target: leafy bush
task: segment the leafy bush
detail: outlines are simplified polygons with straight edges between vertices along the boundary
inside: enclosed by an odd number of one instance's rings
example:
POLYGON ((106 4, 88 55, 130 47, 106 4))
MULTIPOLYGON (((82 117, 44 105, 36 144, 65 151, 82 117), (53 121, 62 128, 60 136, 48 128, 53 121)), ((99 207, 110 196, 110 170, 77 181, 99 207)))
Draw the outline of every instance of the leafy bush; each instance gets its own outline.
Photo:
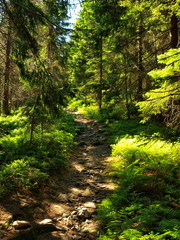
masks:
POLYGON ((177 180, 179 173, 180 160, 179 155, 180 143, 171 144, 161 140, 151 140, 144 138, 135 137, 133 138, 123 138, 116 144, 112 146, 113 148, 112 154, 113 158, 112 171, 112 176, 118 187, 113 195, 103 201, 99 210, 98 218, 105 222, 106 230, 99 239, 124 239, 128 240, 135 239, 162 239, 166 240, 171 239, 179 239, 180 233, 179 229, 180 223, 180 213, 179 206, 180 192, 177 180))
MULTIPOLYGON (((131 120, 126 119, 127 111, 123 101, 120 106, 116 104, 115 105, 113 101, 107 104, 103 104, 103 107, 100 112, 96 103, 86 106, 80 104, 83 103, 79 100, 78 102, 79 104, 76 110, 77 110, 86 117, 94 119, 99 122, 106 124, 109 128, 107 129, 111 136, 109 140, 110 144, 111 143, 117 142, 119 139, 128 135, 130 136, 141 135, 142 137, 146 137, 154 139, 164 139, 172 141, 172 142, 177 140, 179 136, 178 131, 166 128, 164 123, 158 123, 154 121, 142 123, 140 118, 131 119, 131 120)), ((137 108, 134 104, 129 104, 130 112, 132 111, 132 115, 137 115, 137 108)), ((72 104, 75 103, 73 99, 72 104)), ((71 103, 70 106, 71 109, 71 103)))
POLYGON ((83 106, 78 109, 79 113, 84 115, 85 117, 94 119, 100 122, 103 120, 103 116, 99 111, 98 106, 94 104, 93 106, 93 104, 88 106, 83 106))
POLYGON ((26 118, 19 115, 21 114, 19 113, 15 115, 6 116, 2 117, 0 117, 0 128, 5 129, 3 130, 9 131, 19 128, 23 127, 25 124, 26 118))
POLYGON ((68 105, 69 109, 75 110, 78 110, 78 108, 84 105, 83 100, 73 99, 69 102, 69 107, 68 105))
POLYGON ((32 158, 25 158, 27 159, 22 159, 13 161, 12 163, 8 164, 5 165, 0 168, 0 190, 1 194, 9 191, 22 189, 27 189, 36 187, 36 185, 39 185, 40 181, 44 181, 48 176, 48 174, 40 171, 39 169, 32 166, 33 162, 37 161, 36 160, 32 158))
MULTIPOLYGON (((77 110, 86 117, 94 119, 100 122, 110 122, 115 120, 126 119, 127 117, 127 110, 124 102, 123 102, 116 104, 115 105, 114 101, 105 104, 104 102, 101 110, 100 112, 97 103, 92 100, 94 99, 89 100, 89 103, 87 104, 84 103, 83 100, 78 100, 74 99, 70 101, 69 106, 70 109, 77 110)), ((130 108, 132 107, 131 105, 130 108)))
POLYGON ((132 120, 125 120, 115 121, 111 123, 108 124, 109 128, 108 129, 109 134, 110 132, 111 137, 108 141, 112 143, 116 142, 123 137, 127 136, 132 137, 137 136, 144 137, 148 137, 148 139, 159 139, 172 141, 172 142, 177 140, 178 138, 176 131, 171 130, 167 128, 162 124, 158 123, 158 124, 154 122, 143 124, 140 121, 140 119, 136 119, 132 120))
POLYGON ((29 133, 25 124, 26 120, 25 118, 21 119, 20 116, 12 116, 1 118, 1 127, 9 130, 9 135, 3 134, 0 140, 0 195, 2 196, 13 189, 14 190, 22 191, 22 190, 36 187, 44 181, 50 174, 54 174, 56 170, 67 164, 68 154, 74 143, 74 137, 76 133, 73 119, 70 114, 64 113, 60 119, 55 119, 51 126, 47 126, 42 132, 41 126, 35 128, 33 143, 29 143, 29 133))

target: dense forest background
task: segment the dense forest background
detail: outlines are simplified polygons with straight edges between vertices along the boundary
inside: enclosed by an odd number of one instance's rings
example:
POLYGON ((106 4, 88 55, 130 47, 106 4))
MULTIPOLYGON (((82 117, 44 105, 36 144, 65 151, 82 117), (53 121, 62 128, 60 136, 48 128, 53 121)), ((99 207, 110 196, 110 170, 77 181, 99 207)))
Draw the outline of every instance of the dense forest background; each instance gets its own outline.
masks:
POLYGON ((79 86, 81 91, 87 99, 83 101, 87 104, 92 102, 87 100, 89 96, 97 101, 100 110, 107 108, 111 113, 114 112, 115 117, 122 117, 130 118, 139 107, 143 115, 146 119, 153 115, 163 114, 167 124, 173 127, 177 127, 179 117, 178 108, 178 75, 179 61, 178 38, 179 33, 178 26, 179 5, 177 1, 154 1, 153 3, 149 1, 86 1, 83 6, 80 16, 76 23, 75 30, 72 35, 70 61, 70 80, 79 86))
POLYGON ((77 131, 74 126, 73 117, 66 111, 67 107, 74 110, 78 110, 86 116, 94 119, 106 125, 112 136, 109 141, 113 146, 113 164, 112 177, 116 180, 119 187, 114 195, 102 203, 100 210, 100 219, 104 221, 105 231, 101 233, 99 239, 107 240, 114 239, 179 239, 179 232, 178 228, 180 224, 179 213, 178 192, 179 140, 180 106, 180 59, 179 34, 180 0, 85 0, 81 2, 81 11, 73 29, 70 24, 69 15, 71 9, 76 7, 76 2, 65 0, 0 0, 0 66, 1 70, 0 81, 0 178, 1 182, 0 189, 1 197, 19 188, 23 190, 36 188, 45 178, 54 173, 54 168, 66 165, 69 151, 74 144, 74 137, 77 131))
POLYGON ((37 117, 36 111, 40 111, 38 105, 44 106, 41 110, 41 114, 45 116, 48 110, 51 113, 58 111, 57 107, 64 106, 66 98, 76 96, 77 90, 79 98, 87 105, 97 101, 99 109, 102 113, 106 110, 120 118, 125 117, 129 118, 136 113, 138 108, 147 120, 153 115, 162 115, 167 125, 177 129, 179 120, 179 87, 178 83, 179 77, 179 52, 178 47, 179 27, 179 1, 173 1, 130 1, 83 1, 82 10, 73 30, 68 25, 68 9, 73 6, 73 1, 69 6, 67 1, 15 1, 1 1, 1 67, 2 71, 1 78, 1 113, 7 115, 13 110, 26 105, 31 112, 33 106, 37 106, 33 109, 32 116, 37 117), (67 36, 71 32, 71 41, 67 42, 67 36))

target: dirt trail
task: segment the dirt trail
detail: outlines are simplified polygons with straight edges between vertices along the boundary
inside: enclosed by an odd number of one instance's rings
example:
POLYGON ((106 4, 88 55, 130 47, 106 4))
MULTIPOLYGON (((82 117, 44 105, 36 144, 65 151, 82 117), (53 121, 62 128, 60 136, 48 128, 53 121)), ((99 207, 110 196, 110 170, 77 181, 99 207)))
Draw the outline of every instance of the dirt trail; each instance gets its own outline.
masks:
MULTIPOLYGON (((106 142, 105 128, 102 127, 97 123, 91 120, 84 118, 82 115, 76 114, 76 121, 78 130, 77 143, 73 150, 70 162, 70 168, 60 173, 59 178, 51 181, 51 188, 47 187, 38 199, 29 198, 28 200, 22 196, 14 200, 14 211, 12 206, 8 210, 7 204, 5 209, 12 213, 16 212, 17 219, 28 220, 35 225, 30 230, 25 230, 22 236, 22 231, 15 231, 10 227, 9 232, 13 234, 17 232, 17 236, 13 238, 7 236, 3 238, 4 231, 1 234, 1 239, 14 239, 19 240, 23 239, 38 240, 57 240, 55 239, 67 240, 80 239, 84 240, 97 239, 98 229, 102 227, 100 222, 95 219, 96 217, 98 205, 103 199, 113 191, 114 186, 107 177, 106 166, 107 159, 110 155, 110 148, 106 142), (35 226, 44 219, 52 219, 55 229, 46 230, 46 226, 40 230, 35 226)), ((8 216, 7 212, 4 211, 4 218, 8 216)), ((1 213, 5 208, 1 208, 1 213)))

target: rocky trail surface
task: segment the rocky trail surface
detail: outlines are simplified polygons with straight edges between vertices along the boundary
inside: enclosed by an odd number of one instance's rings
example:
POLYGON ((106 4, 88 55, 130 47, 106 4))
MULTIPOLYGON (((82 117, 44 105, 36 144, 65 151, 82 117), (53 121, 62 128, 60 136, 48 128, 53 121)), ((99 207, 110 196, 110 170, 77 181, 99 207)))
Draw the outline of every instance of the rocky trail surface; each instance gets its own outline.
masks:
POLYGON ((104 226, 96 219, 98 204, 108 195, 113 191, 114 187, 113 183, 107 178, 108 174, 106 168, 107 161, 110 154, 110 148, 106 142, 106 129, 94 121, 84 118, 82 115, 76 114, 76 121, 78 130, 77 143, 72 152, 69 168, 59 172, 59 176, 52 179, 43 190, 40 195, 36 196, 28 197, 18 194, 10 199, 4 201, 0 207, 0 239, 7 240, 57 240, 55 239, 68 240, 78 239, 87 240, 96 239, 98 235, 98 231, 104 226))

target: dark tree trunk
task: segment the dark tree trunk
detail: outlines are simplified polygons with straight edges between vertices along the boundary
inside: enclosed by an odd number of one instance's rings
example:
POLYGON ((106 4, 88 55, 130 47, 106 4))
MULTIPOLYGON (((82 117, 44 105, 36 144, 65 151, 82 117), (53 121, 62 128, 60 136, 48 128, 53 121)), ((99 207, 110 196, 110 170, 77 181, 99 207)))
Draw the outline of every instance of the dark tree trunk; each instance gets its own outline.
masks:
POLYGON ((8 115, 10 114, 10 110, 9 99, 10 98, 9 93, 10 76, 10 68, 11 62, 10 58, 11 48, 11 30, 9 25, 9 27, 7 36, 6 49, 6 58, 5 63, 4 80, 4 93, 2 105, 2 110, 3 114, 8 115))
POLYGON ((132 82, 130 77, 128 80, 129 92, 129 98, 130 102, 134 101, 132 99, 132 90, 130 90, 130 86, 132 86, 132 82))
POLYGON ((138 45, 138 83, 137 96, 137 100, 139 101, 143 100, 142 94, 143 92, 143 78, 142 74, 144 70, 142 61, 143 49, 143 41, 142 34, 143 28, 141 25, 139 28, 138 45))
POLYGON ((103 73, 103 48, 102 35, 100 38, 100 51, 99 49, 100 53, 99 55, 100 57, 100 61, 99 68, 100 72, 99 79, 99 86, 100 84, 99 89, 99 95, 98 93, 99 97, 98 95, 99 107, 100 112, 102 108, 102 89, 103 73))
POLYGON ((170 35, 170 42, 171 48, 177 48, 178 44, 178 19, 176 15, 174 13, 171 18, 170 24, 171 22, 170 35))
POLYGON ((34 112, 33 113, 32 119, 30 123, 31 124, 30 133, 30 143, 32 143, 33 139, 34 131, 35 127, 35 123, 34 112))
POLYGON ((129 120, 130 118, 130 114, 129 107, 128 94, 128 90, 127 77, 126 72, 125 75, 125 79, 124 77, 125 85, 125 92, 126 102, 127 116, 129 120))
POLYGON ((51 23, 48 27, 49 32, 48 33, 48 43, 47 47, 48 55, 48 59, 51 60, 52 58, 53 52, 53 48, 52 50, 53 46, 52 47, 53 43, 53 39, 52 41, 53 37, 53 27, 51 23))

